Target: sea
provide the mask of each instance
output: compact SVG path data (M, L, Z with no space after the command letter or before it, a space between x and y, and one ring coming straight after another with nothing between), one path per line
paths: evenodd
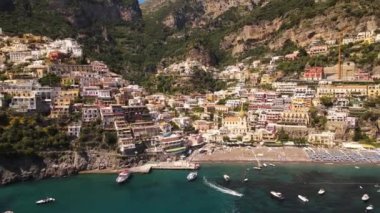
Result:
M198 178L193 182L187 182L186 177L189 171L163 171L155 170L148 174L134 174L127 183L120 185L115 183L116 175L106 174L90 174L61 178L27 182L0 187L0 213L10 209L16 213L101 213L116 212L137 213L141 212L170 213L233 213L274 212L278 213L311 212L319 213L338 212L365 212L365 208L370 204L374 204L374 212L380 212L380 181L380 166L361 166L357 168L351 165L297 164L278 164L274 167L269 166L259 171L252 168L253 164L214 164L212 165L203 165L198 173ZM46 197L54 197L56 202L40 206L36 205L35 201ZM285 197L283 201L276 200L270 197L270 190L282 192ZM306 196L310 201L306 203L301 202L296 196L300 194ZM364 193L369 193L370 199L366 204L360 199ZM318 189L323 188L327 191L323 196L318 195ZM232 179L226 183L223 178L224 173ZM248 178L248 182L243 182L244 178Z

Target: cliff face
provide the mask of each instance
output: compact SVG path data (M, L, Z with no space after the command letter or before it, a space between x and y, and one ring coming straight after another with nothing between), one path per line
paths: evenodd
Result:
M65 1L58 0L54 0L49 2L49 7L58 11L62 15L73 25L77 27L88 27L97 23L104 24L123 22L129 22L133 21L140 20L142 16L138 1L138 0L123 1L121 0L104 0L100 1L82 0L63 0Z
M55 177L63 177L75 174L81 171L99 169L116 169L135 165L139 160L134 158L124 159L120 158L116 155L108 153L88 152L83 153L71 152L53 152L44 154L40 157L15 157L11 158L7 157L0 157L0 186L17 182L31 180L37 180Z
M33 33L42 34L53 37L62 36L69 36L78 31L82 33L93 29L100 26L106 26L116 24L127 24L140 21L143 17L137 0L52 0L0 0L0 25L4 31L12 33Z

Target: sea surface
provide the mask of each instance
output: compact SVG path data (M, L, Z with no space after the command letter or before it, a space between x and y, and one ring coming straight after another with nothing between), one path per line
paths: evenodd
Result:
M380 182L380 166L360 166L360 170L350 166L299 164L276 165L276 167L267 167L260 171L253 170L251 165L246 164L230 165L202 165L197 181L187 183L186 178L188 171L153 171L149 174L143 175L134 175L125 185L116 185L115 180L115 175L81 175L65 178L54 179L16 184L0 188L0 212L7 210L12 210L16 213L84 213L129 212L136 213L143 212L166 213L214 213L293 212L313 212L317 213L338 212L364 212L367 205L373 204L376 212L380 212L380 188L376 188L375 184ZM56 197L57 202L38 207L34 201L48 196ZM270 189L282 192L286 198L283 202L272 199L269 195ZM298 193L309 197L310 203L303 203L297 199ZM361 196L367 192L371 198L368 203L361 202ZM223 179L222 174L228 174L232 180L227 184ZM323 197L316 194L321 187L327 191ZM245 183L241 182L246 177L250 180Z

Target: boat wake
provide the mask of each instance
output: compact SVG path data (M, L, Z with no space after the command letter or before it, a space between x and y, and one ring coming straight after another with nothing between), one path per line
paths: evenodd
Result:
M206 185L220 192L231 195L239 197L241 197L244 195L240 193L235 191L221 186L210 182L208 182L208 180L204 177L203 176L203 180Z

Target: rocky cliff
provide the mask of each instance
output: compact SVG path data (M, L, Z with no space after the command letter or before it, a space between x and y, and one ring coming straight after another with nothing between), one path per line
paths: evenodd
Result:
M63 177L75 174L81 171L99 169L114 169L132 166L139 162L142 159L130 158L123 158L116 154L112 153L86 152L79 153L77 152L51 152L47 153L43 153L40 157L0 157L0 185L8 184L23 181L44 179L54 177Z

